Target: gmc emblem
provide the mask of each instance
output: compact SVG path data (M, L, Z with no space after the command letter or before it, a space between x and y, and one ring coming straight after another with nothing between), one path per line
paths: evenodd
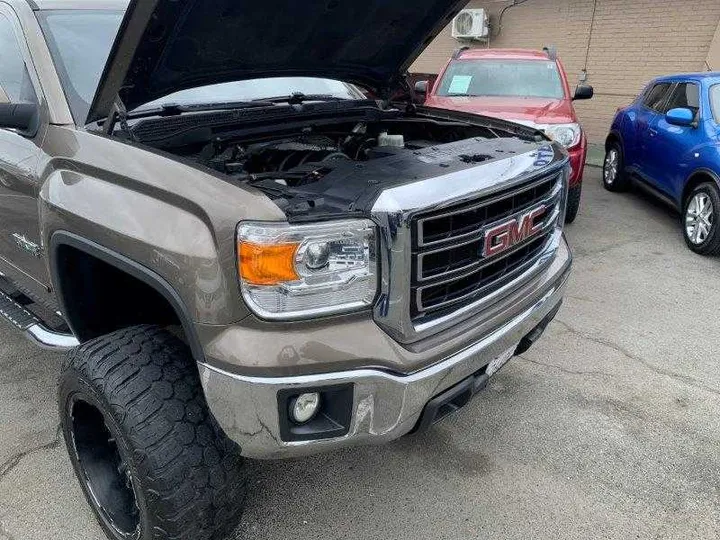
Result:
M489 258L504 252L539 233L543 227L543 222L536 222L537 218L545 214L547 207L543 204L523 214L504 223L494 227L486 232L484 241L483 254L484 258Z

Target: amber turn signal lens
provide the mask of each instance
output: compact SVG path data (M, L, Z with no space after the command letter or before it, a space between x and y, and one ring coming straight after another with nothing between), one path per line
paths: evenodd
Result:
M276 285L283 282L296 281L299 277L294 266L294 257L300 245L292 243L272 245L257 244L248 242L241 242L238 251L240 275L244 282L255 285Z

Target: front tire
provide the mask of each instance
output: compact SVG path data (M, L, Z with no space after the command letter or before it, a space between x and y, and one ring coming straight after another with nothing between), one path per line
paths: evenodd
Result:
M688 247L696 253L708 256L714 256L720 254L720 191L714 182L708 182L699 185L691 192L684 203L682 223L685 241Z
M569 188L565 221L566 224L570 224L574 222L578 214L581 200L582 188L582 183Z
M111 540L206 540L223 538L237 523L245 502L246 484L245 473L238 447L225 436L208 410L195 364L186 346L169 332L155 326L140 326L119 331L83 344L69 353L64 363L59 383L58 396L61 425L71 461L84 493L105 533Z
M624 170L624 157L622 149L618 142L614 142L609 145L605 156L603 168L603 184L606 190L613 192L621 192L626 191L629 187L629 182L626 174Z

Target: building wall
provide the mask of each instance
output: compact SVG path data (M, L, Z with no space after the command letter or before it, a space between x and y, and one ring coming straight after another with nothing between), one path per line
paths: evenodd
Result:
M715 71L720 71L720 23L718 27L710 44L706 62L707 69Z
M572 84L579 81L581 70L587 68L588 82L595 87L595 99L576 103L576 109L592 143L602 143L616 109L630 102L652 77L669 73L706 70L709 66L720 71L720 0L633 0L530 0L506 10L499 27L499 12L512 3L494 0L473 0L468 7L485 8L491 14L491 47L515 47L539 49L546 45L555 44ZM449 26L428 48L413 66L413 70L436 74L459 44L452 38Z

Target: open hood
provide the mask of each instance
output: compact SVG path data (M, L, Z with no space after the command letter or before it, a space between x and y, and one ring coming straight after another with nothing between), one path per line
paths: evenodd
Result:
M110 55L88 116L88 123L108 117L118 97L128 110L180 90L216 83L267 77L308 76L330 78L358 84L382 93L397 85L401 76L427 45L466 4L468 0L261 0L131 0Z

